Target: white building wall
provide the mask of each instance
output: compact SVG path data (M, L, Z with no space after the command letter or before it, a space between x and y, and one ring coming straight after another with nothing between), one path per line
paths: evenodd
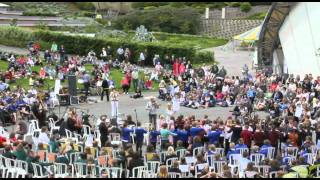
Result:
M298 74L302 75L311 73L315 75L315 76L320 75L320 60L316 53L316 49L320 48L320 7L320 2L300 2L292 9L282 25L279 32L279 36L283 51L285 60L284 65L284 73L288 68L288 73L293 74Z

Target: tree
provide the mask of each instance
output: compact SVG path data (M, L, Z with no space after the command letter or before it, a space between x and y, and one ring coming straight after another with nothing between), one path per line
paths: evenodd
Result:
M243 12L249 12L251 9L252 8L250 3L249 2L245 2L240 5L240 10Z

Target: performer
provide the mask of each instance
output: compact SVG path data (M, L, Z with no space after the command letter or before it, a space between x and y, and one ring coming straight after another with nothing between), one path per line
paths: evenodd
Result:
M119 114L118 108L118 104L119 100L118 101L119 92L117 91L116 90L114 86L111 87L112 90L110 94L111 102L112 113L112 117L116 117L117 115L118 114Z
M158 110L160 105L156 102L156 101L155 97L151 97L150 101L147 103L146 110L149 110L149 122L153 124L153 127L156 127L157 112L157 108Z

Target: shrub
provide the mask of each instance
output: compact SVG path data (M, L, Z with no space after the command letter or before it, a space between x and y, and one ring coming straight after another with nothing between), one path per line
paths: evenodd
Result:
M214 60L214 54L215 53L206 51L204 52L197 52L192 60L193 62L198 64L201 63L207 63L214 62L215 58Z
M110 46L114 50L120 47L128 47L132 52L134 56L133 60L134 59L138 59L140 52L146 50L147 52L147 56L146 61L148 64L152 64L152 59L154 56L154 54L158 54L162 57L166 55L170 55L173 54L177 57L185 57L192 60L195 54L195 50L194 48L181 45L175 45L170 46L159 43L142 43L130 42L123 40L106 39L98 38L92 38L80 36L71 36L53 32L48 31L38 30L33 32L24 30L20 28L14 27L0 27L0 44L25 48L29 41L38 41L40 44L42 50L49 49L51 48L51 43L55 42L59 45L64 45L66 50L68 54L73 54L86 55L90 50L94 50L95 52L100 53L102 47Z
M249 12L251 9L252 8L250 3L249 2L245 2L240 5L240 10L243 12Z
M75 2L76 6L77 5L80 10L85 10L90 11L95 10L95 7L93 3L91 2Z
M239 2L231 2L230 5L232 7L240 7L241 5L241 3Z
M116 29L124 29L124 26L129 27L133 30L143 24L149 31L161 30L162 32L177 33L197 34L198 30L200 26L200 15L197 11L192 8L175 8L167 6L163 7L165 6L154 9L147 10L141 11L135 11L128 14L120 17L116 20L115 20L113 24Z

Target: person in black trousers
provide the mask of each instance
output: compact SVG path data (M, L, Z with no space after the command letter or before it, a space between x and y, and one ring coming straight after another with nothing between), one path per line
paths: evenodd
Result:
M101 95L101 101L103 101L104 93L105 91L107 99L108 103L109 101L109 83L107 79L104 79L102 83L102 87L103 89Z
M99 130L101 135L100 138L102 148L108 140L108 135L110 126L108 125L106 121L107 118L108 117L103 115L100 117L101 121L101 122L99 126Z

